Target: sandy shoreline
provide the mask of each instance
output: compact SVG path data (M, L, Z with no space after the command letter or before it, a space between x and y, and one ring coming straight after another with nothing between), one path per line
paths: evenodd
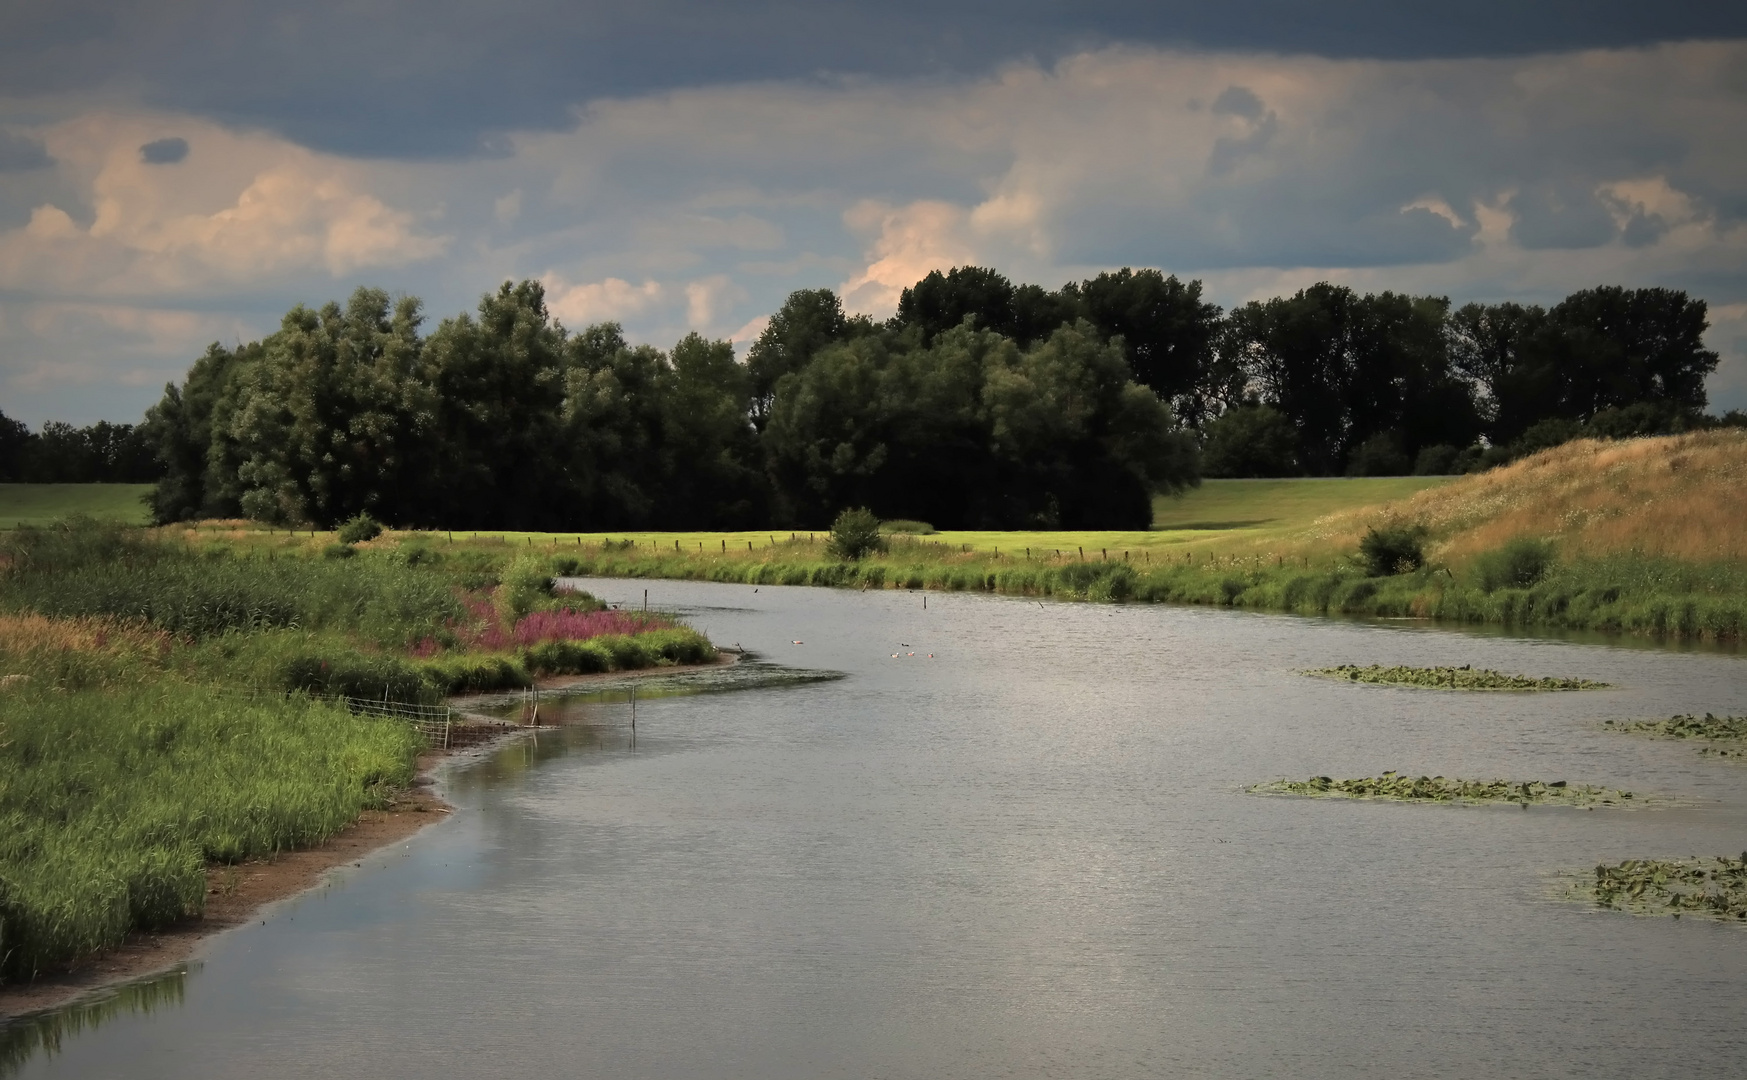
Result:
M42 976L32 983L0 986L0 1022L68 1005L85 995L171 969L190 958L207 939L251 920L265 907L318 886L329 870L361 859L448 817L451 808L433 793L434 771L454 753L436 750L420 754L413 786L399 794L387 810L366 810L358 820L319 845L233 866L214 865L207 869L207 896L204 913L158 931L132 933L123 944L78 964L72 971ZM603 681L700 671L737 662L735 653L720 653L717 663L650 668L538 680L540 690L556 690ZM460 708L504 694L451 699ZM525 729L506 723L494 736Z

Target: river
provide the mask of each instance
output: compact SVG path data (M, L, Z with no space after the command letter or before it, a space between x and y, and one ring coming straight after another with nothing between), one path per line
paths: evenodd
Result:
M1694 744L1607 734L1601 720L1747 709L1747 659L1737 655L1163 606L1073 604L972 596L623 581L584 582L606 600L681 612L720 644L740 644L758 657L714 693L640 693L634 734L622 693L542 705L559 726L456 763L443 776L454 816L210 944L199 964L128 1006L16 1064L19 1077L723 1078L1174 1077L1740 1077L1747 1059L1747 927L1600 912L1555 898L1560 874L1630 857L1736 853L1747 847L1747 766L1700 757ZM1680 797L1688 806L1636 810L1429 806L1251 796L1243 786L1280 777L1373 775L1387 769L1478 778L1563 779ZM1609 681L1617 690L1552 694L1466 694L1348 685L1293 673L1341 663L1461 664ZM843 674L834 681L764 680L793 669Z

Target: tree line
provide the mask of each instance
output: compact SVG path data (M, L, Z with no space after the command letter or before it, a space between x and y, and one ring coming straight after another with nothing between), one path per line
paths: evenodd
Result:
M360 288L344 306L293 307L272 336L230 349L214 344L150 411L141 430L164 471L151 502L159 521L242 515L271 522L333 524L363 512L402 526L617 530L823 527L846 505L956 528L1145 528L1152 496L1217 476L1376 474L1474 469L1577 434L1638 435L1706 423L1704 381L1718 361L1702 344L1707 306L1677 290L1604 287L1579 292L1548 308L1507 303L1453 308L1445 297L1361 293L1328 283L1225 311L1203 299L1201 284L1150 270L1110 272L1051 291L975 266L933 273L903 292L896 316L883 322L848 314L830 289L793 292L740 361L730 343L690 334L668 351L628 343L616 323L569 330L551 316L538 282L508 283L427 333L420 301Z
M0 414L0 483L150 483L159 479L163 471L156 457L156 446L141 425L100 422L82 428L58 421L46 422L39 432L31 432L26 424Z

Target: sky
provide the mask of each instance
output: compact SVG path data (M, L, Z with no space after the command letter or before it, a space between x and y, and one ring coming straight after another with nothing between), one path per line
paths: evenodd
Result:
M1747 5L1688 2L1446 0L1437 6L1385 0L1043 3L1030 0L640 2L391 0L337 2L10 0L0 12L0 411L25 423L135 421L210 343L260 339L293 304L321 305L365 284L423 298L431 330L507 279L538 278L566 327L618 320L632 339L667 347L691 330L746 345L792 289L833 287L852 310L889 316L902 289L934 269L977 263L1049 287L1127 265L1203 280L1208 297L1225 307L1327 281L1470 300L1548 303L1598 283L1679 288L1707 301L1721 366L1708 384L1713 410L1747 406Z

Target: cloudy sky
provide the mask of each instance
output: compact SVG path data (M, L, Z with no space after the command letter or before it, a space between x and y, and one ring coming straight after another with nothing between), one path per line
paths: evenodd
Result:
M10 0L0 12L0 411L28 422L134 420L209 342L260 338L294 302L321 304L365 283L423 297L434 324L507 278L540 277L566 326L618 319L632 338L667 346L690 329L745 342L791 289L830 286L858 311L889 315L900 289L934 268L977 262L1050 287L1106 268L1146 265L1201 280L1224 306L1326 280L1476 300L1550 301L1600 283L1677 286L1707 300L1723 367L1710 384L1713 407L1747 407L1747 6L1705 2L1449 0L1434 6L1387 0L1039 3L1034 0L603 2L392 0L271 4L243 0Z

